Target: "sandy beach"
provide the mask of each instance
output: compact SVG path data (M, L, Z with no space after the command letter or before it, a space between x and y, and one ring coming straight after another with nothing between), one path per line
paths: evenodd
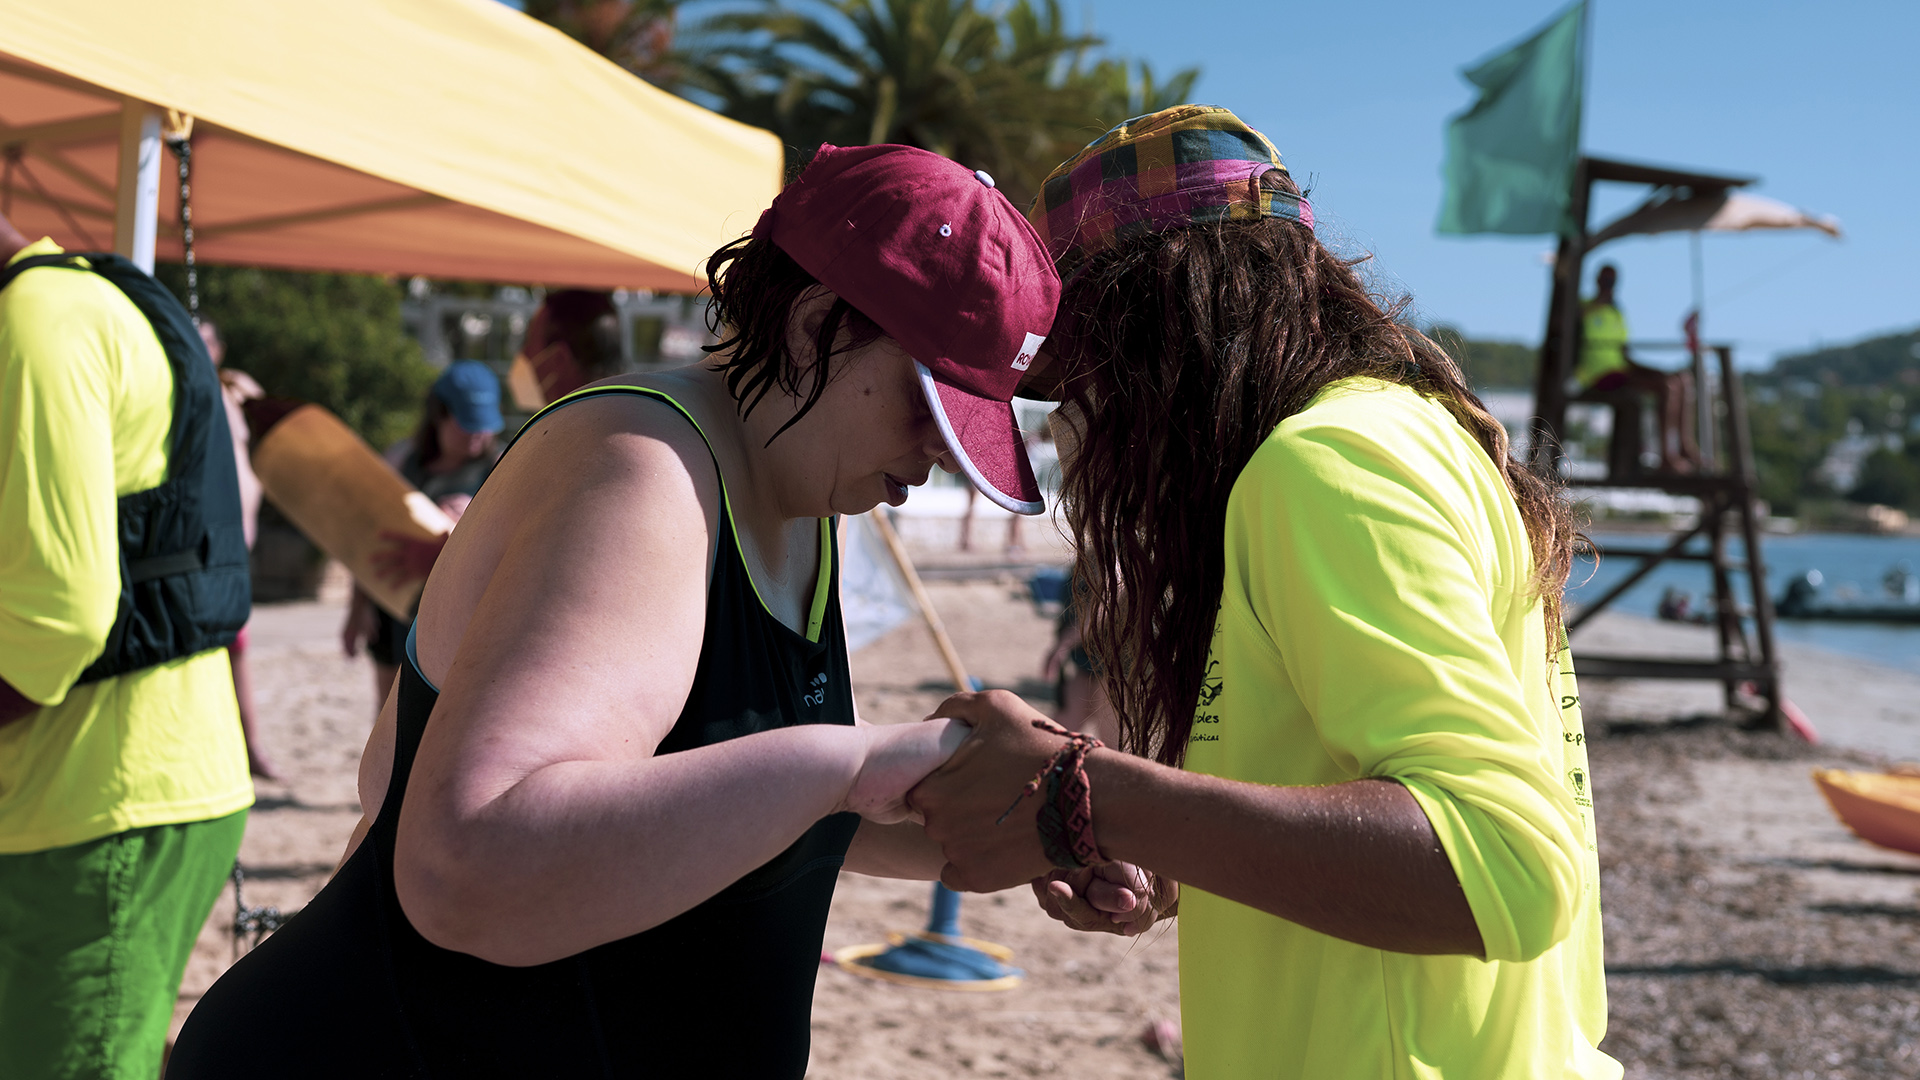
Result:
M1583 680L1600 830L1611 1018L1606 1047L1637 1077L1852 1077L1920 1075L1920 858L1867 846L1833 820L1808 777L1809 769L1920 758L1920 677L1809 650L1786 650L1788 691L1823 733L1821 746L1738 730L1716 719L1717 686ZM1138 1036L1152 1021L1178 1019L1177 929L1171 925L1136 940L1068 933L1039 913L1026 889L965 898L963 932L1011 947L1027 981L1012 992L973 994L903 989L823 966L816 992L811 1076L843 1080L1037 1076L1145 1078L1178 1075L1178 1066L1144 1048ZM285 781L262 783L242 852L248 904L296 910L324 883L358 816L354 771L375 707L367 665L341 657L337 637L345 599L337 578L319 601L259 607L252 630L261 722ZM927 586L971 672L986 682L1044 700L1038 669L1053 623L1028 600L1019 573L990 569L1000 554L958 557L931 523L908 535L925 564L945 567ZM905 623L852 658L860 711L876 723L917 720L953 688L922 626ZM825 939L828 951L924 924L929 886L843 874ZM1706 632L1608 614L1583 631L1574 646L1683 654L1707 646ZM184 981L175 1028L234 955L230 888L210 916ZM1031 529L1028 559L1058 552ZM985 519L981 546L998 549L999 523Z

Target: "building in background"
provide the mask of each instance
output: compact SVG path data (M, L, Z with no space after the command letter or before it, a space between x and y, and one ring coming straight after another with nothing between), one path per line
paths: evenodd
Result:
M512 361L521 348L527 326L545 296L547 290L510 285L497 287L489 295L416 277L409 282L401 313L407 330L419 340L424 358L437 369L459 359L487 362L504 381ZM684 366L701 359L703 347L717 341L705 324L706 302L698 296L617 290L610 293L619 321L623 370L636 371Z

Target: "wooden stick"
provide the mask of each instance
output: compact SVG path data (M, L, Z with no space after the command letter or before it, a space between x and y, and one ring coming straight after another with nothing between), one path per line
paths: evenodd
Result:
M885 543L902 574L957 688L968 692L974 688L965 668L924 588L922 581L903 544L884 511L877 509L868 515Z

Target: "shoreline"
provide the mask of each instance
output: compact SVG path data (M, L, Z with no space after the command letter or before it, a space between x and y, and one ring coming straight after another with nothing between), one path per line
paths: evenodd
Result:
M1824 745L1872 754L1892 760L1920 760L1920 674L1810 645L1783 641L1777 644L1781 661L1783 691L1810 718ZM1664 712L1669 718L1720 712L1722 690L1717 683L1702 681L1610 679L1581 677L1583 715L1589 724L1642 718ZM1576 675L1582 652L1697 657L1712 656L1715 646L1713 628L1671 623L1610 610L1596 617L1572 639Z

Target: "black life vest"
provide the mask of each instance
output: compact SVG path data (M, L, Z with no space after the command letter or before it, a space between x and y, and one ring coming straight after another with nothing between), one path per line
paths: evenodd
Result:
M17 260L0 274L0 290L27 269L53 267L96 273L120 289L148 319L160 341L174 377L174 401L166 479L157 487L124 495L117 500L121 587L117 615L101 656L78 676L77 684L93 682L231 644L250 614L250 571L232 442L217 374L188 312L164 286L129 260L111 253L37 255Z

